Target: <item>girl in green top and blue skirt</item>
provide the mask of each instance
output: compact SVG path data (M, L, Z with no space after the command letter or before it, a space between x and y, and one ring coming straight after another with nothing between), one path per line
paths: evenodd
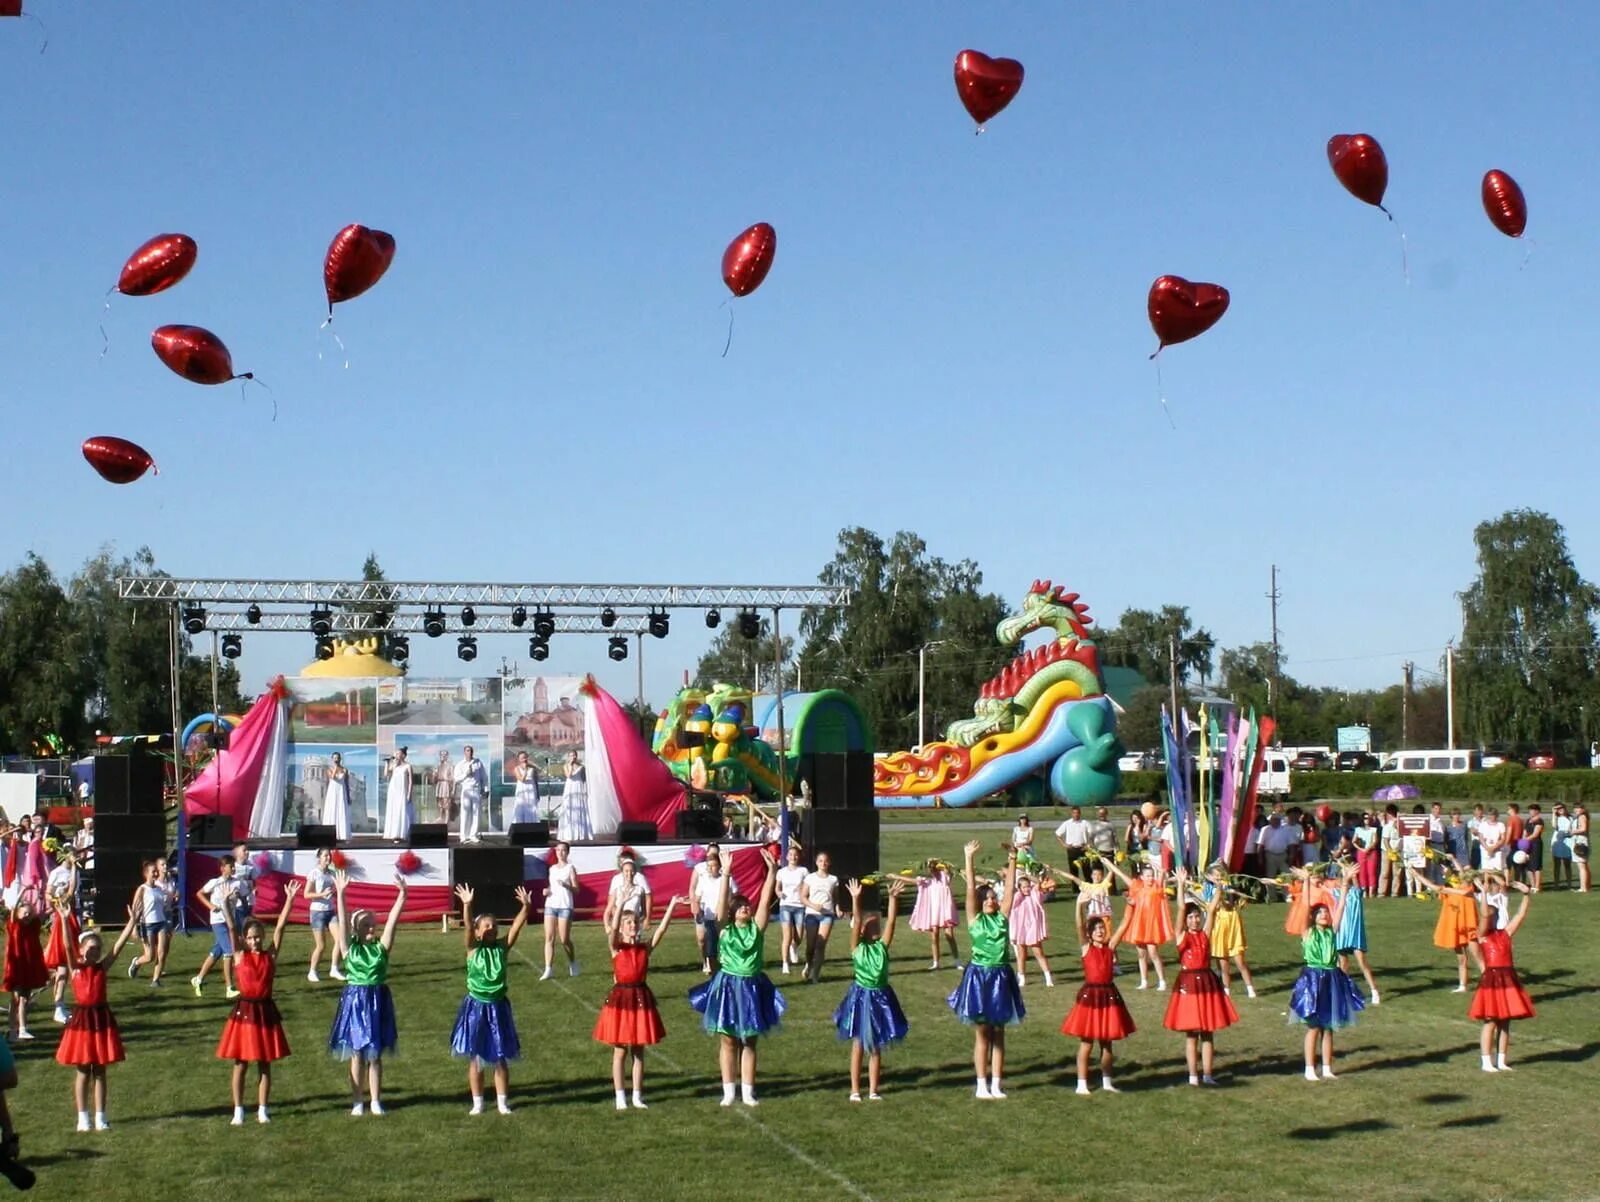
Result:
M718 944L719 969L710 979L689 991L690 1006L702 1014L705 1032L720 1036L719 1061L723 1089L722 1106L734 1104L736 1077L741 1086L741 1099L746 1106L755 1106L756 1039L777 1027L787 1003L763 970L764 933L769 920L776 878L776 860L772 851L764 847L765 878L758 903L753 906L748 896L730 893L731 869L723 873L717 908L720 933Z
M852 1041L850 1066L851 1084L850 1102L861 1102L861 1067L864 1053L868 1060L869 1100L880 1101L879 1086L883 1046L905 1039L909 1025L889 980L889 947L893 942L899 898L908 882L897 879L890 884L887 916L880 938L877 914L863 915L861 882L852 878L846 885L852 900L851 940L854 981L835 1012L834 1021L839 1038Z
M460 1005L451 1036L452 1056L469 1058L468 1075L472 1115L483 1114L483 1065L492 1064L499 1114L510 1114L508 1062L520 1056L520 1045L508 996L506 957L520 936L532 909L532 897L522 885L514 891L520 908L503 943L499 941L494 914L472 915L473 889L459 884L454 892L461 901L467 952L467 994Z
M347 977L329 1037L329 1048L335 1055L349 1059L353 1101L351 1114L358 1117L368 1111L376 1117L384 1114L381 1102L382 1057L397 1047L397 1030L393 1000L386 981L389 956L408 890L403 876L396 876L397 895L381 933L377 933L374 912L362 908L347 916L346 900L348 874L341 870L334 875L338 922L336 949ZM362 1094L363 1076L367 1085L367 1099Z
M1005 1099L1001 1088L1005 1048L1005 1027L1025 1018L1025 1008L1016 975L1009 962L1009 916L1015 893L1017 867L1015 850L1009 855L1004 881L1005 889L1003 901L990 885L979 886L973 861L982 844L975 840L965 844L966 917L973 949L958 986L949 996L948 1004L965 1022L974 1026L974 1064L977 1080L976 1096L981 1099Z
M1354 1024L1358 1013L1365 1004L1348 975L1337 966L1336 935L1345 903L1342 897L1331 912L1326 903L1313 906L1310 914L1311 924L1301 938L1305 966L1293 987L1290 1005L1290 1016L1307 1026L1304 1045L1305 1076L1308 1081L1318 1081L1317 1060L1320 1052L1322 1080L1335 1079L1332 1069L1334 1031Z

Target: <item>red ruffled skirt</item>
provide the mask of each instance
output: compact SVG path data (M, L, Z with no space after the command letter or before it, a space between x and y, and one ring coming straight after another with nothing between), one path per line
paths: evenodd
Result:
M641 982L634 984L614 984L601 1009L593 1033L595 1041L615 1046L649 1046L661 1042L665 1035L665 1026L660 1016L655 998L648 985Z
M58 1063L71 1066L98 1066L121 1062L126 1057L116 1022L108 1005L77 1006L66 1025L55 1057Z
M43 949L36 938L25 936L11 942L0 985L6 993L30 993L44 987L49 981L50 971L44 960Z
M226 1022L216 1053L218 1059L249 1062L270 1062L283 1059L291 1053L278 1008L271 998L238 1000Z
M58 913L52 922L44 955L44 962L47 968L52 970L72 966L80 928L77 918L69 913L64 920Z
M1081 987L1061 1029L1063 1034L1093 1041L1111 1041L1124 1039L1136 1031L1135 1024L1116 986L1112 984L1086 984Z
M1179 974L1176 987L1170 997L1163 1024L1168 1029L1180 1032L1216 1032L1239 1021L1239 1015L1228 995L1224 992L1217 974L1208 969L1184 969Z
M1534 1017L1535 1010L1530 998L1523 987L1513 967L1491 967L1484 970L1469 1010L1469 1018L1480 1021L1524 1019Z

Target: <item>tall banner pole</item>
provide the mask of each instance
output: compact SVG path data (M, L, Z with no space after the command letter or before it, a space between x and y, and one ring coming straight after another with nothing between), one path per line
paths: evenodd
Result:
M187 824L185 820L184 750L181 744L182 720L181 696L182 636L179 606L175 600L169 610L169 629L170 671L174 780L177 808L176 854L178 863L178 893L181 900L178 910L180 930L187 935L189 928L187 853Z

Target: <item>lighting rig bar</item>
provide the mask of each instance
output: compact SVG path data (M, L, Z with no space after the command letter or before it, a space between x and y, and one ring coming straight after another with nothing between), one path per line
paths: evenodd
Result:
M331 635L345 639L386 634L424 635L427 614L418 611L391 614L386 622L378 614L335 610L330 615ZM226 632L311 632L312 613L307 610L262 612L253 624L247 611L206 609L204 616L205 629ZM555 634L602 634L635 636L649 633L648 620L644 615L619 614L608 628L598 615L554 614ZM514 624L509 613L478 613L471 625L463 623L460 610L441 610L442 634L535 634L532 614L521 627Z
M553 607L590 609L711 608L771 610L775 609L842 608L850 602L850 590L818 585L765 585L753 586L625 584L527 584L189 579L160 576L133 576L118 578L119 598L131 601L205 604L318 605L382 604L396 606Z

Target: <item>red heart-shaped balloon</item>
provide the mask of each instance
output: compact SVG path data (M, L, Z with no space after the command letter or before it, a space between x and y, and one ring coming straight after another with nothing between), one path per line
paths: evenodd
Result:
M113 484L127 484L139 479L146 471L156 468L149 453L133 442L115 436L97 436L86 439L82 445L82 454L98 474Z
M209 385L221 384L236 378L252 379L252 373L234 374L230 351L216 335L200 327L184 325L165 325L152 332L152 346L159 358L174 372L193 382Z
M1327 147L1328 160L1336 176L1347 190L1363 202L1381 208L1388 181L1388 170L1386 157L1378 141L1369 134L1341 135L1330 138Z
M1014 59L990 57L978 51L967 49L955 56L954 79L961 102L980 127L1006 107L1023 85L1024 66Z
M162 234L148 240L129 257L120 273L117 290L126 295L145 296L161 292L181 281L193 267L197 257L197 244L191 237L181 234Z
M1222 317L1229 305L1230 297L1226 288L1212 283L1193 283L1180 277L1165 274L1154 281L1148 295L1148 317L1162 347L1186 341L1206 331Z
M367 291L381 279L392 263L396 247L395 239L388 233L352 223L335 235L325 257L324 277L330 315L334 304L349 300Z
M1490 170L1483 178L1481 191L1482 203L1490 220L1498 230L1512 238L1520 237L1526 229L1527 211L1524 195L1516 181L1506 173L1498 170Z
M765 279L775 257L776 235L774 227L762 221L750 226L728 245L722 259L722 276L725 283L735 296L742 297L754 291Z

